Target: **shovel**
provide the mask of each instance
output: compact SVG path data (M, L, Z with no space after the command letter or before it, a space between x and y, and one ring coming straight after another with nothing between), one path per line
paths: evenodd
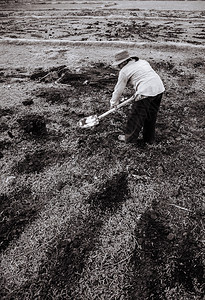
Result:
M116 108L113 108L102 114L100 116L94 115L87 117L86 117L82 119L78 122L79 127L83 128L87 128L95 126L99 124L100 120L107 116L108 115L114 112L118 109L132 102L136 97L136 95L133 95L133 96L116 106Z

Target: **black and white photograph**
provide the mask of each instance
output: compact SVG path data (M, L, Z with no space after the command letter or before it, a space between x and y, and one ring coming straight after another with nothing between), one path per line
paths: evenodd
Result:
M205 100L205 0L199 0L138 0L0 0L0 299L5 300L203 300L205 293Z

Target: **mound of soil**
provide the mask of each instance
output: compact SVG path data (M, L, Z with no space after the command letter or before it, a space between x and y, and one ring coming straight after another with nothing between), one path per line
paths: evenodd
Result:
M45 81L47 82L53 80L51 79L55 80L62 75L63 71L64 73L65 69L67 69L66 65L62 65L62 66L53 67L48 69L49 70L44 70L43 68L39 68L35 70L33 74L30 75L30 79L32 80L36 80ZM50 76L50 80L49 79L49 74L52 74L53 76L54 77Z
M34 136L40 137L41 136L45 136L47 132L46 123L44 116L37 115L33 114L30 114L18 119L17 121L20 125L21 129L23 129L25 133L30 134Z
M47 70L39 69L34 72L30 77L32 80L36 80L48 82L53 82L57 80L57 83L67 84L78 87L81 86L81 89L85 85L91 85L92 87L101 88L107 87L115 82L117 78L117 74L116 70L109 66L103 63L94 63L89 69L85 68L75 73L72 72L65 66L58 67ZM55 71L57 75L53 76Z

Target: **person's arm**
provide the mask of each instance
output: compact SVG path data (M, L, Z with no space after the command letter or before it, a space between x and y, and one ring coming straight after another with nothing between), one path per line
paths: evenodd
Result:
M110 107L112 108L118 105L119 104L120 98L127 84L127 82L128 80L126 75L122 72L119 73L118 81L116 85L110 101Z

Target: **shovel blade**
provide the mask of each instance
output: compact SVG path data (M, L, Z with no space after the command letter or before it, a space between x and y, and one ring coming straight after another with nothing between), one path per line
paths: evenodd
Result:
M79 127L83 128L87 128L95 126L99 124L99 120L97 116L98 115L94 115L92 116L91 116L81 119L78 124L79 124Z

